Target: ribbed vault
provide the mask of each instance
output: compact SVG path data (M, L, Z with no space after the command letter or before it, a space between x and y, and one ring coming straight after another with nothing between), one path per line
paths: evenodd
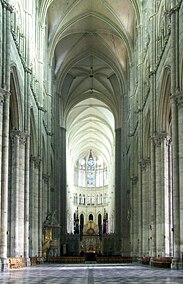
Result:
M72 157L72 164L76 163L76 160L87 156L90 149L92 149L93 153L96 157L101 157L102 159L109 167L113 156L114 142L114 118L111 112L105 104L95 99L91 98L83 101L75 106L70 112L68 116L67 123L67 138L68 152L70 157Z
M67 143L69 156L73 163L78 159L86 155L91 148L96 156L101 156L109 166L113 157L115 140L114 130L121 127L123 123L122 116L123 95L127 92L127 87L129 76L129 71L135 38L136 26L139 20L139 13L138 4L136 0L71 0L42 0L40 3L41 18L47 24L48 46L48 59L52 67L55 78L56 89L62 103L61 117L62 124L67 130Z
M41 19L47 24L48 44L48 58L54 70L56 81L56 87L61 96L64 103L66 112L68 111L67 107L71 107L69 102L74 99L76 104L78 96L83 100L83 93L91 96L91 90L94 98L98 98L110 106L113 112L120 111L115 109L120 102L119 98L126 91L135 37L136 26L139 20L139 8L136 0L112 0L114 1L106 0L42 0L40 3ZM62 88L67 85L67 92ZM110 81L111 76L114 79Z
M69 156L73 163L87 154L90 149L94 152L96 156L101 156L109 166L114 153L115 136L114 131L122 126L122 122L123 97L127 90L132 56L136 33L136 26L139 22L139 1L133 0L66 0L41 0L40 3L41 18L47 27L47 34L48 48L47 50L48 60L52 67L55 80L55 86L57 95L59 95L62 106L61 112L61 126L66 128L67 132L67 143Z

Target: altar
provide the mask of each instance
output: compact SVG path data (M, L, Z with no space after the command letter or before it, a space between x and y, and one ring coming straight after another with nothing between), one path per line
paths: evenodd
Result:
M82 237L80 243L80 253L85 253L86 255L101 254L102 248L102 243L100 237L98 233L98 225L91 220L84 226Z

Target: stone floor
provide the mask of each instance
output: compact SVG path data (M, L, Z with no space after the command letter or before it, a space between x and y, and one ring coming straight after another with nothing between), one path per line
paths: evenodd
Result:
M183 283L183 271L181 270L162 269L154 268L147 266L137 265L131 264L115 265L99 265L95 264L75 265L44 264L20 269L15 269L10 271L4 272L0 272L0 283L2 284L6 283L19 284L56 284L60 283L79 284L86 284L103 283L107 284L124 283L158 283L156 284L164 283L170 283L174 284L179 283Z

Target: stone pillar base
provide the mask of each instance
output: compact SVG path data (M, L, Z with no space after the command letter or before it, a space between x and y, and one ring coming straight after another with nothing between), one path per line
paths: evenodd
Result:
M31 263L30 258L25 258L26 264L27 267L31 266Z
M173 258L172 260L171 269L183 269L183 263L181 259L177 258Z
M9 269L8 263L8 259L6 258L0 258L0 271L8 271Z

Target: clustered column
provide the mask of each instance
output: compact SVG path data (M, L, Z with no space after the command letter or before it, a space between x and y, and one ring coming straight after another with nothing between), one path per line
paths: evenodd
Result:
M25 207L24 199L24 195L25 173L25 147L27 135L22 132L18 130L11 130L11 147L12 151L10 152L12 156L11 157L11 165L9 165L9 169L11 169L11 183L9 187L11 190L11 195L9 195L10 200L9 201L9 212L11 212L10 230L11 240L11 256L17 257L24 256L24 205Z
M2 91L0 88L0 149L2 148L2 127L3 125L2 126L3 116L3 110L4 96L1 92ZM0 175L0 211L1 209L1 173ZM0 161L1 161L2 153L0 150ZM0 163L0 174L1 172L1 162ZM1 223L1 219L0 221Z
M155 72L156 64L156 58L155 54L156 46L156 20L154 16L150 18L150 32L152 35L152 39L150 43L150 72L149 76L150 86L150 118L151 124L150 124L151 146L151 155L150 153L151 161L151 187L150 206L151 210L150 213L151 215L150 219L151 221L150 226L150 230L151 238L150 236L151 244L151 256L153 259L156 255L156 190L155 177L156 173L155 168L156 170L155 159L155 151L154 138L156 131L156 115L155 117L156 109L156 70ZM152 10L152 15L156 15L156 9L154 4Z
M5 1L1 1L2 11L2 21L0 21L1 34L2 40L2 49L0 49L1 54L0 58L3 58L0 73L1 74L0 79L0 88L2 88L0 93L4 95L3 113L1 118L2 124L2 140L1 173L1 210L0 235L1 233L0 248L1 270L7 270L7 246L8 210L8 167L9 133L9 108L10 92L9 94L10 86L10 14L12 10L11 6L9 4L9 0ZM7 51L2 53L2 50ZM1 103L2 105L2 98Z
M162 240L163 236L162 231L163 209L164 205L162 202L162 193L164 189L162 186L163 174L162 172L163 168L163 162L161 159L161 155L162 151L161 147L162 145L163 137L160 132L159 135L158 133L154 138L155 150L155 154L156 160L155 158L156 172L155 176L156 184L156 194L155 198L156 208L156 245L157 243L156 250L156 255L158 256L162 256Z
M171 91L172 97L171 95L172 117L172 150L173 172L173 223L174 245L174 258L172 264L172 268L178 268L178 264L180 259L180 203L179 180L179 159L178 152L179 154L178 135L181 133L178 133L178 114L177 97L177 93L180 87L179 84L179 43L179 8L181 4L181 0L178 5L176 0L171 0L171 9L170 13L171 17L171 52L172 56L171 67Z
M20 199L19 192L19 157L19 131L16 131L16 130L11 132L11 140L12 146L11 144L12 152L12 165L11 170L12 168L11 174L12 178L11 183L11 198L9 211L11 212L11 224L10 223L11 229L11 255L15 257L19 257L19 245L18 240L19 242L19 236L18 232L19 228L18 223L19 225L19 197ZM11 207L11 211L10 210Z
M25 198L24 200L25 193L24 188L25 190L25 146L27 138L27 136L25 133L21 132L20 131L19 138L19 226L18 224L19 229L18 234L19 232L19 238L18 242L20 254L20 256L24 256L24 233L25 235L24 221L25 215L24 217L25 211L24 212L25 204Z
M31 157L31 181L32 187L30 190L30 240L31 252L31 256L38 256L39 245L38 244L39 240L38 235L39 232L38 227L38 217L39 219L38 212L38 200L39 192L38 194L39 187L38 189L39 181L39 174L40 158L39 158L32 156Z
M29 213L29 162L30 164L29 157L29 150L30 142L28 134L27 136L27 140L25 146L25 179L24 204L24 256L28 267L29 264L30 266L29 251Z
M131 248L133 252L133 257L136 258L138 257L139 249L139 245L138 228L138 222L135 221L138 219L138 213L139 213L137 204L138 196L137 198L138 188L138 176L132 176L131 179L131 184L132 182L131 189L131 193L132 191L131 198L131 202L133 210L132 212L131 227L131 242L133 247Z
M180 240L183 240L183 218L180 218L180 216L183 216L183 91L182 91L177 94L178 113L178 120L179 138L179 182L180 194L179 198L180 202L180 206L179 210L180 210L179 214L180 230ZM182 251L182 256L179 257L183 260L183 243L181 243L180 246L180 251ZM183 263L179 264L182 266Z
M42 183L43 181L43 199L42 201L43 205L42 203L43 213L43 219L44 221L46 217L50 211L49 200L49 175L47 174L43 174Z
M66 194L67 190L66 181L66 162L65 164L66 158L66 129L62 127L60 127L59 134L59 154L57 171L58 179L58 190L55 197L56 199L56 203L58 214L58 222L61 226L61 230L60 234L61 238L61 243L65 245L65 241L67 228L66 205Z
M8 169L9 147L9 102L10 96L9 92L5 92L4 99L3 121L2 134L2 156L1 183L1 236L0 249L1 267L2 271L7 269L7 247L8 217Z
M148 158L141 160L141 164L140 162L142 173L142 253L141 255L149 256L149 226L150 222L149 209L149 197L150 191L149 193L149 188L148 183L149 185L150 167L150 159Z
M116 130L116 138L115 157L116 155L115 162L115 183L116 187L115 198L115 209L117 213L118 211L119 217L118 219L116 215L115 218L115 227L114 229L116 233L117 238L116 243L116 250L119 250L120 252L120 247L121 245L119 239L119 238L121 234L121 227L123 227L123 234L124 232L125 224L125 220L126 214L124 206L122 204L121 196L123 196L123 203L125 199L126 201L125 193L126 195L125 189L121 194L121 159L117 157L119 157L119 153L121 153L121 128L117 129ZM124 245L124 241L125 235L122 236L123 240L123 247ZM124 214L123 215L122 210L124 210ZM119 223L120 221L121 223L121 224Z
M180 206L179 201L180 203L179 192L179 178L178 147L178 123L177 108L177 104L174 95L171 99L172 103L172 153L173 171L172 169L173 177L173 229L173 234L174 250L173 248L174 253L174 257L172 265L172 268L177 268L178 263L180 256L180 212L179 208Z

